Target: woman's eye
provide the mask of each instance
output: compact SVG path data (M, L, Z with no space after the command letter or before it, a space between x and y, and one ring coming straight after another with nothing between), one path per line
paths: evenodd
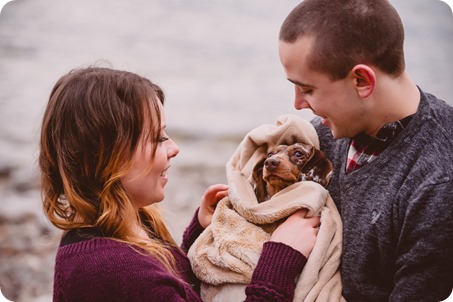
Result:
M159 143L163 143L168 140L169 140L169 137L165 136L164 136L159 139Z

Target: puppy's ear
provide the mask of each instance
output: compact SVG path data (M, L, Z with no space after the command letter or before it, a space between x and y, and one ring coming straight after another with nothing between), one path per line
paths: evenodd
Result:
M325 155L323 151L319 150L312 146L311 151L309 158L305 164L302 168L301 175L302 180L311 180L317 182L325 187L328 185L333 167L331 162Z
M266 158L264 158L257 163L253 169L252 178L254 182L254 188L257 199L259 203L260 203L266 200L267 194L266 183L263 178L263 168Z

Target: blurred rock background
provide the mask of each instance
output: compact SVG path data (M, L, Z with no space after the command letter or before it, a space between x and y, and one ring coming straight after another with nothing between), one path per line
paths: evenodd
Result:
M49 225L42 214L38 175L36 165L40 121L51 89L58 78L72 68L98 64L131 71L148 77L163 87L167 94L167 116L168 132L180 147L180 155L173 160L166 198L162 204L171 231L179 241L183 230L191 218L206 187L212 184L225 181L224 166L246 132L263 123L272 123L279 114L293 113L309 119L313 116L308 112L296 112L292 106L293 88L285 78L277 53L279 27L284 18L299 1L283 0L212 0L16 0L4 5L0 15L0 289L7 298L14 301L52 301L53 264L59 232ZM391 0L401 15L406 28L406 59L409 71L422 88L453 104L453 79L451 55L453 51L453 18L451 9L443 2L436 0Z

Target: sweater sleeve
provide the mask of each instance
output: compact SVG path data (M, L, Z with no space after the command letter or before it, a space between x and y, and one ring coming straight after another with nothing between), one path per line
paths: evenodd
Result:
M282 243L274 242L265 242L261 255L253 274L251 283L246 288L246 301L293 301L296 284L296 279L302 271L307 261L305 256L291 247Z
M181 246L181 249L186 253L187 253L189 249L194 242L198 237L204 230L204 229L200 224L198 220L198 213L199 209L197 209L189 225L186 229L183 234L183 238Z

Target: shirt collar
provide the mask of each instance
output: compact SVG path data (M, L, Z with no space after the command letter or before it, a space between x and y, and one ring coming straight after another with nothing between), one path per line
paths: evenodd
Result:
M370 143L377 144L383 144L387 145L405 128L406 128L409 123L414 115L414 114L406 117L398 121L391 122L386 124L377 132L376 137L371 137L366 134L360 134L354 137L353 140L355 144L360 146L367 145L372 144Z

